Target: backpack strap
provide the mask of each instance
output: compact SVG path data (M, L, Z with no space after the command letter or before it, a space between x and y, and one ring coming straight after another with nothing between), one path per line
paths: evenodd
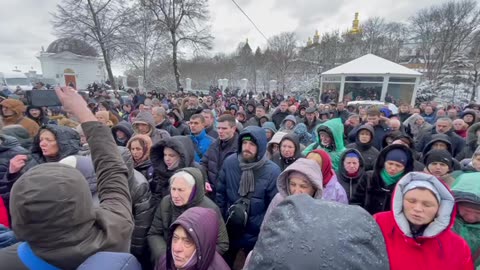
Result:
M18 246L17 251L17 253L20 259L25 266L31 270L60 270L60 269L48 263L34 254L29 245L27 242L23 242Z

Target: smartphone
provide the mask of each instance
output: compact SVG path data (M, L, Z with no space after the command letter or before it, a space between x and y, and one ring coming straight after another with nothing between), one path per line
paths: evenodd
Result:
M32 90L30 91L26 91L26 95L28 104L34 106L41 107L45 107L62 106L61 102L56 94L55 90Z

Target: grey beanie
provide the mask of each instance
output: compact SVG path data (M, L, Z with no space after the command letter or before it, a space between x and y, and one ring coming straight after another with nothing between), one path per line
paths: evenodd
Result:
M435 196L439 204L440 204L441 200L440 194L439 193L435 187L429 182L428 181L424 181L414 180L407 184L403 190L402 193L404 195L409 191L418 188L425 188L431 191Z

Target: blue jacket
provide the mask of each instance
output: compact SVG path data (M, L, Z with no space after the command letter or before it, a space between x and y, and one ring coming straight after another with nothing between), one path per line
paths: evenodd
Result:
M196 136L193 134L189 135L195 147L195 162L200 163L203 156L208 150L210 146L214 141L215 140L206 133L205 128L200 134ZM201 154L200 156L198 152L202 153Z
M251 249L256 243L262 222L267 209L270 203L277 192L276 181L280 173L280 168L269 159L261 169L254 170L255 184L255 189L251 198L250 212L244 234L236 239L230 239L230 246L236 248L244 248ZM239 165L238 155L241 154L243 136L249 136L253 137L257 144L257 161L261 159L266 153L267 141L265 130L259 127L249 126L240 133L238 141L237 154L230 155L225 161L220 172L217 187L216 201L226 221L228 208L240 198L238 191L242 172Z
M84 263L82 263L76 270L101 270L106 269L117 270L141 270L142 268L140 264L134 256L128 253L104 252L99 252L89 257Z

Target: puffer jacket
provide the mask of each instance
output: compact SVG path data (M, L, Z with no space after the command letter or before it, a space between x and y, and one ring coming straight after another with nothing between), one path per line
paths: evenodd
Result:
M218 220L216 217L217 213L210 209L198 207L193 207L186 210L169 228L170 233L168 234L172 235L177 226L181 226L186 230L190 237L195 242L195 246L198 247L195 254L197 263L182 269L189 270L230 270L229 266L226 263L216 249L218 230ZM168 250L157 265L154 270L175 269L174 262L172 255L171 239L168 240Z
M277 192L276 183L277 178L280 173L280 169L273 161L268 160L261 169L254 170L255 185L251 200L250 211L245 230L244 235L238 235L238 239L230 239L230 245L236 248L241 248L252 249L256 242L265 213L270 203ZM238 142L237 155L231 155L225 160L219 175L216 198L216 202L226 220L229 207L241 198L238 192L242 172L238 158L241 153L242 145L242 137L247 136L253 137L257 144L257 153L256 162L263 158L266 152L267 141L265 131L259 127L248 127L240 133Z
M3 128L2 131L3 134L8 136L15 137L23 148L30 150L32 145L33 139L28 132L23 126L19 125L11 125Z
M167 242L171 240L170 227L175 220L188 209L194 207L200 207L212 209L216 212L218 221L218 230L216 244L217 250L222 254L228 250L229 244L228 236L223 218L217 205L207 197L205 196L205 192L203 176L200 170L196 168L189 167L187 168L183 168L177 171L184 171L193 176L195 183L194 191L192 190L193 196L187 204L187 205L179 207L174 205L170 195L166 195L162 200L160 204L156 209L151 227L148 233L148 243L151 250L151 262L157 262L161 256L165 255L167 250Z
M454 157L460 162L465 159L468 159L473 158L472 157L475 152L475 151L479 146L479 139L477 135L476 134L480 129L480 123L474 123L468 130L468 134L466 140L466 145L460 153L456 156Z
M134 169L134 162L130 152L126 147L118 147L126 166L128 170L128 181L132 202L132 211L134 223L134 227L131 242L130 251L140 262L148 261L148 251L147 234L152 222L155 206L152 199L152 194L147 180L141 173Z
M138 130L138 129L136 125L137 124L141 123L149 125L150 129L150 131L148 134L152 140L153 145L155 145L156 144L164 139L171 137L169 133L167 131L158 129L156 127L154 119L151 113L147 112L140 112L135 119L135 120L132 124L133 129L136 135L137 134L141 134Z
M374 134L374 130L372 126L368 125L363 125L358 128L355 137L355 143L350 144L345 147L349 149L354 149L358 150L363 158L364 162L365 169L366 171L374 169L373 168L376 160L380 152L373 145ZM366 130L370 132L371 136L370 142L364 144L359 141L359 134L361 130Z
M452 188L456 203L467 203L479 206L480 204L480 184L478 180L480 176L480 171L475 173L467 173L457 178L457 180ZM458 213L452 230L463 238L468 244L471 250L471 251L475 265L478 269L480 265L480 257L478 252L480 252L480 223L466 223L462 217Z
M173 109L167 114L170 116L174 118L175 119L175 123L174 121L173 125L178 131L179 133L179 135L183 136L190 135L190 129L188 125L183 121L183 113L178 109Z
M82 123L82 128L87 138L92 150L93 161L98 178L98 188L100 200L100 207L94 207L91 193L82 174L75 169L68 165L56 163L41 164L26 172L15 184L12 190L11 203L16 206L16 211L12 212L12 225L15 235L20 239L28 243L37 256L60 269L75 269L93 254L100 251L129 252L133 224L131 202L128 186L127 169L117 149L109 128L96 121ZM10 270L28 270L17 255L18 244L0 250L0 262Z
M245 265L244 270L305 269L330 269L335 270L346 269L369 270L388 270L388 258L382 233L372 217L365 211L359 207L340 204L313 198L305 194L289 196L274 209L270 217L264 225L249 261Z
M301 173L305 175L312 186L315 190L313 198L319 200L323 198L323 181L322 172L316 161L303 158L301 158L294 162L280 174L277 180L276 184L278 192L273 199L269 205L264 217L262 228L266 222L267 222L273 210L286 198L291 195L289 188L289 175L293 172L297 172Z
M411 172L400 179L394 191L391 204L392 211L379 213L374 216L384 236L390 263L390 270L397 270L410 269L415 270L432 269L449 270L453 269L464 270L472 270L473 266L470 249L465 241L451 230L455 219L456 211L454 198L447 187L434 176L419 172ZM404 214L403 207L404 189L411 181L423 181L427 182L435 188L440 197L440 206L436 217L424 230L421 236L413 236L409 222Z
M9 209L9 205L10 191L14 183L26 172L35 166L41 164L49 162L45 156L44 157L40 145L40 133L33 139L33 144L31 150L31 154L26 164L21 171L13 174L9 174L7 165L7 170L1 182L2 197L8 209ZM46 129L53 133L55 136L59 150L59 153L56 161L59 161L67 156L76 155L80 148L80 138L78 133L73 129L61 126L53 125L48 125L41 128Z
M340 159L341 154L345 151L344 140L344 127L342 123L340 118L336 118L327 121L319 125L316 130L316 142L309 145L303 152L304 157L310 152L316 149L321 149L327 152L331 156L332 163L334 170L338 170ZM321 144L320 131L324 131L328 133L332 139L333 144L332 147L326 148Z
M238 135L236 132L233 137L229 140L225 141L221 141L220 139L215 140L210 147L203 157L200 163L202 167L207 173L209 182L213 190L212 194L216 194L216 190L218 175L223 163L227 157L237 152L238 140Z
M280 167L281 171L284 171L288 166L292 164L298 159L302 157L301 149L299 141L297 136L289 134L287 134L281 139L280 144L281 145L283 141L287 140L293 142L295 149L294 156L290 158L286 158L281 155L281 150L277 153L274 154L271 160Z
M336 175L339 183L341 184L345 191L347 195L350 204L352 204L351 200L355 192L357 187L360 182L367 182L367 177L364 160L362 156L358 150L354 149L347 149L342 155L340 159L340 166L338 171L336 171ZM353 177L348 176L344 166L344 161L348 153L356 153L360 157L359 162L360 163L359 170L357 175ZM363 206L363 204L357 202L357 205Z
M387 186L380 174L384 167L385 159L388 152L395 149L400 149L407 153L408 160L403 173L406 174L413 171L414 167L414 161L412 151L404 145L396 144L392 144L381 151L378 157L373 171L367 171L367 177L359 179L361 180L358 184L353 195L350 199L350 203L361 206L372 214L384 211L389 211L392 192L395 187L395 184Z
M89 257L85 262L83 262L77 270L102 270L106 269L113 270L143 270L140 264L135 257L131 254L127 253L105 252L99 252Z
M117 145L120 146L127 146L127 144L131 137L133 136L134 132L133 128L132 127L128 122L124 121L123 121L112 127L111 131ZM117 131L121 131L126 135L126 139L124 140L119 140L116 134Z
M22 147L16 138L2 134L0 134L0 179L3 179L6 173L8 172L10 160L17 155L28 155L29 151ZM2 185L0 185L0 190L2 189ZM3 191L0 191L0 194L3 194Z
M194 160L194 149L193 144L190 138L186 136L175 136L161 141L153 146L151 150L150 157L154 170L154 177L151 184L151 188L155 204L157 206L164 197L170 194L169 185L169 178L178 170L187 167L194 167L201 168ZM180 161L177 167L169 171L164 161L164 148L166 147L170 148L180 155Z
M453 157L455 157L462 151L466 144L466 141L451 130L443 134L447 136L448 136L448 140L451 142L452 150L451 152ZM435 128L432 128L432 130L423 135L419 140L415 147L418 152L423 152L426 147L426 145L430 143L434 135L438 134Z
M28 132L32 138L37 135L40 128L38 124L34 121L29 118L24 116L26 109L25 105L19 100L11 99L8 99L1 101L0 106L11 110L15 113L11 116L4 116L0 110L0 114L2 115L3 121L5 126L19 124L29 131Z

